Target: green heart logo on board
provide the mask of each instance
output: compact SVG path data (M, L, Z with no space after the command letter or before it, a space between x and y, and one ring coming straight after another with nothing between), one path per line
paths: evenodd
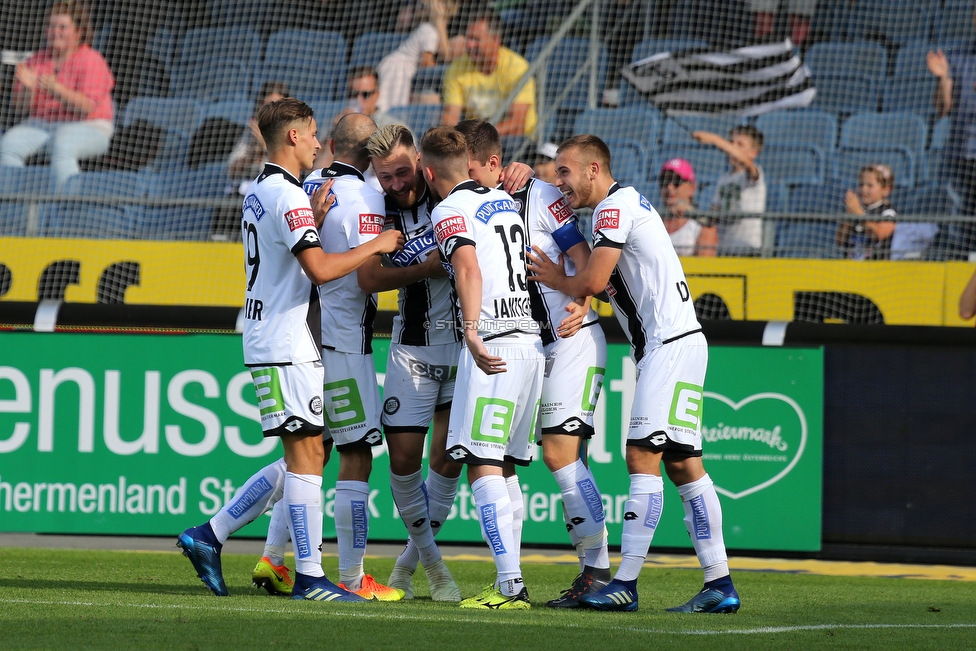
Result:
M801 458L807 442L807 421L802 409L791 397L777 393L758 393L736 402L720 394L706 391L702 425L703 457L706 468L715 485L716 491L733 499L739 499L773 485L788 475Z

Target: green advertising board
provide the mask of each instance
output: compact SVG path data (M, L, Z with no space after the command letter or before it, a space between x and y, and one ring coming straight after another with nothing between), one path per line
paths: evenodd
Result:
M251 375L243 365L240 337L223 335L49 334L0 332L0 531L148 535L173 535L212 516L253 472L281 456L280 441L262 438ZM820 349L746 348L711 347L703 408L704 461L722 501L726 544L731 549L810 551L820 548L823 355ZM622 516L629 485L624 459L626 433L637 374L626 345L611 344L602 395L595 413L596 434L589 447L589 461L604 497L611 544L619 544ZM567 544L558 487L538 455L535 463L519 471L525 499L524 542ZM382 446L375 449L370 504L370 539L401 540L406 536L389 491L387 453ZM440 536L445 541L481 541L470 488L462 480L454 509ZM690 548L678 492L666 481L665 508L653 545ZM324 470L325 537L334 537L332 514L337 459ZM389 340L376 340L374 358L382 387ZM263 537L269 520L262 516L238 535Z

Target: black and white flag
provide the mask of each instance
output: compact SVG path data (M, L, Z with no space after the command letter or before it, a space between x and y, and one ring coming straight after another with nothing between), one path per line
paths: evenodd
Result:
M754 116L777 109L802 107L810 104L816 95L809 69L794 51L791 40L779 43L745 47L729 51L694 49L658 53L622 68L622 75L657 107L670 113L730 113L746 116Z

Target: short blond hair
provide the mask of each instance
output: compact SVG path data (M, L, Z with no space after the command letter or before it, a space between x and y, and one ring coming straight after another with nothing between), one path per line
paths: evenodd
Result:
M397 147L403 146L410 150L416 151L415 139L409 128L401 124L391 124L378 128L369 138L366 143L366 150L371 158L388 158Z

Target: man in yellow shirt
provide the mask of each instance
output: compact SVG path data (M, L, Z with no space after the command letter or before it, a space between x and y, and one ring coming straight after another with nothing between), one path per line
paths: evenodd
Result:
M502 24L498 14L492 11L477 13L469 22L465 37L466 54L453 62L445 73L443 84L443 109L441 125L454 126L462 119L478 118L488 120L507 97L528 69L530 64L516 53L502 46ZM502 120L494 124L500 135L533 137L537 119L535 104L535 81L530 79L517 96Z

